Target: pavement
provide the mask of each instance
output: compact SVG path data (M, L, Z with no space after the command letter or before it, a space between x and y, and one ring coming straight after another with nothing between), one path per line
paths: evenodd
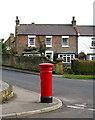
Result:
M16 86L11 86L13 87L14 97L12 98L7 102L3 104L0 104L0 108L2 108L2 115L1 113L0 118L23 118L30 117L31 119L31 115L37 114L41 113L48 112L55 110L61 107L62 107L62 101L60 99L53 97L53 102L51 103L41 103L40 100L40 94L33 91L25 90L27 89L20 88ZM24 72L26 71L21 71Z

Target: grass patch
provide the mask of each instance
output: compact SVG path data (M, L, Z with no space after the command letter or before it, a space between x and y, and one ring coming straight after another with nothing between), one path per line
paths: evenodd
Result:
M63 76L64 78L77 79L95 79L95 75L74 75L68 74L64 74Z

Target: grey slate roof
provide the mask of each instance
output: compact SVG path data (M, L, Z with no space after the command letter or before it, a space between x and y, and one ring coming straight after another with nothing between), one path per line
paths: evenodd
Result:
M69 35L67 36L73 35L77 35L76 31L73 27L72 24L20 24L18 27L18 35L64 35L62 36ZM95 26L78 25L77 28L77 29L79 32L81 36L91 36L95 35Z
M20 24L18 27L18 35L65 35L63 36L68 35L77 35L75 30L72 26L71 24Z
M77 28L81 36L91 36L95 35L95 26L77 26Z

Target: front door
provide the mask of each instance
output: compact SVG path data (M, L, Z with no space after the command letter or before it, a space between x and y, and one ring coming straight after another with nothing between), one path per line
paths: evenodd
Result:
M53 61L53 51L45 51L45 56L52 61Z

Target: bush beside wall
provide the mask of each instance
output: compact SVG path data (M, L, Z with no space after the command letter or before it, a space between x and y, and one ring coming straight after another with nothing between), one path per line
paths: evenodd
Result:
M89 75L95 75L95 61L85 60L72 60L71 68L73 73L76 74Z

